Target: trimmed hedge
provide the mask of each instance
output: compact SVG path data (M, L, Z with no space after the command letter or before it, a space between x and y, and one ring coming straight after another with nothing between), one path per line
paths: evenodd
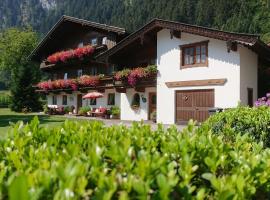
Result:
M233 140L236 138L237 134L243 135L248 133L255 141L259 142L263 142L265 147L270 147L270 108L265 106L260 107L256 108L243 107L239 107L232 109L227 110L227 111L216 114L210 117L202 126L206 127L216 134L225 134L228 139Z
M207 127L196 128L192 122L180 134L174 126L165 131L160 125L156 131L151 131L150 126L135 122L132 127L117 126L105 127L101 122L73 122L67 121L60 127L51 129L40 127L37 117L28 125L16 124L6 140L2 141L0 147L0 199L127 199L263 199L269 197L270 185L270 149L264 149L261 144L251 141L247 135L243 136L237 135L234 142L225 140L222 135L213 134Z

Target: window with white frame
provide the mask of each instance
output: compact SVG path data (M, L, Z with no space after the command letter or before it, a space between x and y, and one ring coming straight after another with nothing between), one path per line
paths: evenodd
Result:
M57 105L57 96L53 95L55 96L52 96L52 103L53 105Z
M67 80L68 78L68 73L65 73L64 76L64 80Z
M102 40L102 45L106 45L107 41L107 37L103 37Z
M109 93L108 96L108 103L106 104L111 105L115 105L115 93Z
M63 95L62 98L62 105L67 105L67 95Z
M81 77L83 75L83 71L84 70L80 69L77 71L77 77Z
M91 41L91 45L97 45L98 43L98 39L96 38L92 38Z
M98 67L95 66L91 67L91 75L97 75L97 68Z
M78 45L78 48L85 46L84 45L83 41L82 43L81 41Z

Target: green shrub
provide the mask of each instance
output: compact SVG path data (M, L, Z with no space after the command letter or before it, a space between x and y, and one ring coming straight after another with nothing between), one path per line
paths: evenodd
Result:
M112 106L110 110L112 115L119 116L120 114L120 108L117 106Z
M237 136L234 143L224 141L222 135L212 134L205 126L198 130L192 123L180 134L175 127L164 130L160 125L156 131L151 131L150 126L136 123L130 128L122 126L115 126L105 127L101 122L71 122L67 121L60 127L50 130L45 127L40 127L36 117L29 125L16 124L6 140L1 142L0 149L0 199L30 197L34 199L176 199L266 199L270 194L270 149L263 149L262 145L251 141L248 136Z
M79 114L82 115L86 115L87 113L88 112L92 109L88 106L84 106L79 109Z
M10 102L10 97L8 93L6 92L0 92L0 108L7 108L9 106Z
M47 104L44 104L43 107L43 111L45 114L49 114L49 109Z
M72 112L72 108L69 106L67 106L64 108L64 112L67 114L71 112ZM87 110L86 114L88 112Z
M227 138L233 140L237 134L242 134L240 135L248 134L254 138L258 142L263 142L265 147L270 147L270 108L265 106L255 108L241 107L236 108L227 110L227 111L216 114L210 117L202 126L207 127L212 130L213 133L219 134L221 133L226 134Z

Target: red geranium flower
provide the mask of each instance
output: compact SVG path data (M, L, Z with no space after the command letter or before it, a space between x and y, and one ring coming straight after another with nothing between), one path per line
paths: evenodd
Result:
M69 60L69 59L76 58L81 58L85 56L93 54L95 49L91 46L90 45L82 47L81 47L74 50L63 51L55 53L48 57L47 60L50 63L54 64L61 61L61 62L65 62Z

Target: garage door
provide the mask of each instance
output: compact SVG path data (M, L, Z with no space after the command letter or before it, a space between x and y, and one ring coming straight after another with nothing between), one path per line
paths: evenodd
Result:
M187 91L176 91L176 123L180 123L189 121L191 119L197 120L199 122L205 121L209 116L208 109L214 107L214 90L189 90Z

